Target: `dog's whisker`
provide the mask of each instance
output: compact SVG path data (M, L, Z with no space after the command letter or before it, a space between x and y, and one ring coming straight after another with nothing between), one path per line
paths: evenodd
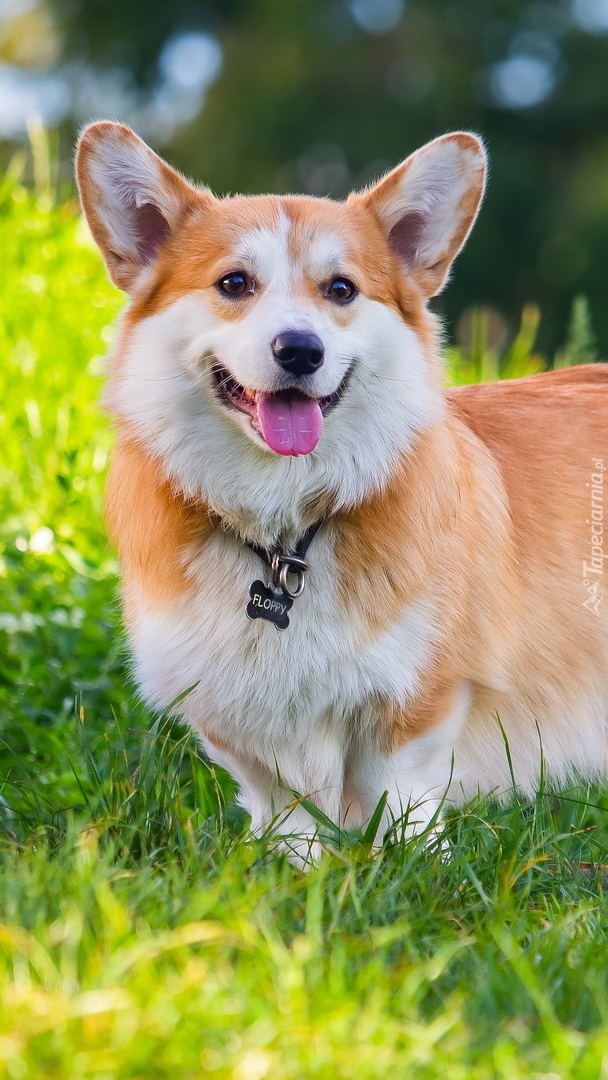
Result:
M351 378L355 379L360 386L365 390L368 395L370 399L374 397L373 396L370 389L360 377L356 373L352 373Z

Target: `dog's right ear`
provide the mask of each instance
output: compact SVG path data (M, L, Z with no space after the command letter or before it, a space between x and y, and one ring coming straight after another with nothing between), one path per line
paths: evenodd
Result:
M154 261L161 247L188 210L211 195L194 188L169 166L126 126L109 122L98 122L87 127L82 134L77 148L76 173L82 206L93 236L101 251L113 283L126 292L131 292L144 269Z

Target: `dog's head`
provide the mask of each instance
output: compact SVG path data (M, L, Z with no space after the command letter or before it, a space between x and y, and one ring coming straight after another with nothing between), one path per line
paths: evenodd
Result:
M444 285L451 265L472 227L484 189L485 155L479 139L467 133L442 136L422 148L371 188L340 203L325 199L268 196L219 198L186 182L125 126L99 122L85 129L79 144L77 169L82 205L113 282L131 296L110 399L113 410L129 422L188 488L214 486L209 463L213 458L223 475L254 462L267 474L270 460L278 476L310 475L315 461L329 486L347 482L351 495L364 474L380 481L390 461L433 416L438 397L429 354L434 351L434 325L424 306Z

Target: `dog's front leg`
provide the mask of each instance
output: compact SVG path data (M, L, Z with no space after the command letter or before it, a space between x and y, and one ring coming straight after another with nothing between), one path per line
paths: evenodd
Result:
M421 735L414 737L393 753L382 753L369 741L362 740L353 747L346 768L345 786L358 806L363 828L370 819L385 791L389 793L376 838L377 846L381 844L384 834L402 820L402 826L406 836L414 836L424 831L438 812L451 780L454 746L466 720L471 705L471 690L468 683L463 683L454 693L452 706L447 714ZM348 806L345 810L348 822Z
M229 749L206 740L209 756L229 771L239 785L239 803L251 814L251 831L253 835L280 839L280 848L298 866L309 866L317 860L322 850L319 822L311 815L303 804L303 799L311 803L333 822L338 823L342 798L344 763L343 749L338 740L325 733L305 744L267 748L266 760Z

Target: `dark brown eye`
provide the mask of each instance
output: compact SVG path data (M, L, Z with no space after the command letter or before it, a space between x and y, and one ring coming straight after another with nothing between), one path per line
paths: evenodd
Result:
M226 275L217 282L217 286L220 291L226 295L232 297L237 297L249 292L253 292L253 285L250 279L246 273L239 271L235 271Z
M335 277L328 285L325 290L325 295L331 300L339 304L345 304L351 301L357 294L357 287L348 279L340 277Z

